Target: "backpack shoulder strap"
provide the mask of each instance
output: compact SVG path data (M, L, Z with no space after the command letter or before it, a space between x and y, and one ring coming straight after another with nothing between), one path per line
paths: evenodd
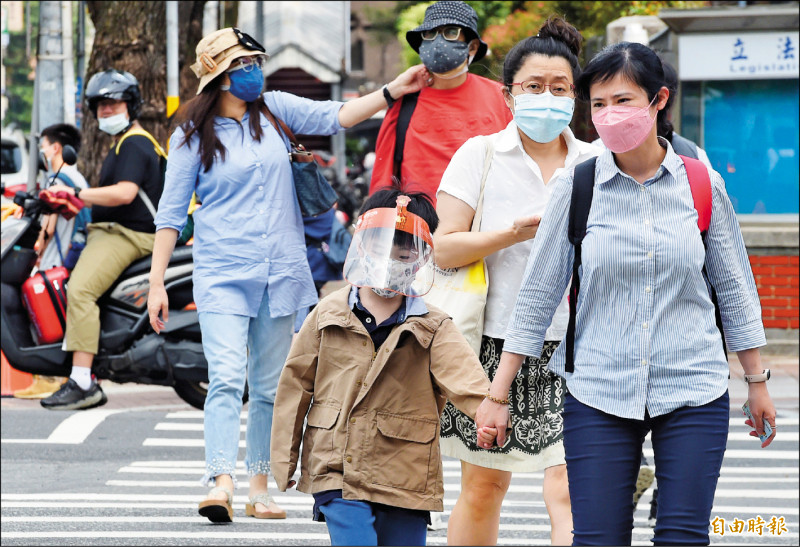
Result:
M82 207L77 213L74 218L73 231L73 235L78 231L85 231L87 223L91 222L91 215L87 207ZM69 186L73 188L77 188L77 185L62 171L58 173L56 178L62 181ZM57 229L54 234L56 239L56 243L59 249L59 253L61 250L60 240Z
M568 236L569 240L574 246L579 247L585 234L588 216L593 196L595 172L596 158L592 158L581 163L576 166L573 179L572 196L569 211L569 219Z
M574 373L574 345L576 322L576 309L580 283L579 271L581 264L581 245L586 232L588 217L593 197L595 174L596 156L579 164L575 167L568 221L568 238L574 249L573 271L568 299L569 307L569 317L567 331L565 337L565 373Z
M700 231L704 247L706 247L706 237L712 214L712 190L710 178L706 165L700 160L680 155L686 169L695 208L698 215L698 227ZM707 281L711 300L715 309L715 320L721 335L723 350L727 356L727 350L720 309L716 292L708 277L707 269L704 264L702 274Z
M402 99L398 116L396 128L396 134L394 154L393 174L400 180L401 167L404 155L404 150L406 134L419 96L419 92L410 94L404 95Z
M481 183L478 202L477 203L471 227L471 231L474 232L480 231L480 227L482 219L485 191L485 186L489 170L492 163L494 152L494 145L490 136L483 136L482 139L484 143L485 149L484 165L482 170Z
M674 151L681 156L687 156L698 160L699 156L697 149L697 145L692 141L674 132L673 131L671 143Z
M132 129L124 134L120 139L117 144L115 148L115 153L118 155L122 144L126 138L130 136L137 135L145 136L151 141L154 146L156 152L159 156L163 158L167 158L167 155L165 151L150 133L144 130L136 129Z
M75 183L71 180L71 178L64 173L59 171L56 176L55 178L59 179L64 182L67 186L74 188L76 187Z
M698 227L704 239L710 224L712 208L712 191L710 177L707 169L705 165L702 161L682 155L680 157L684 163L688 178L695 208L698 214Z
M156 153L165 160L167 159L167 154L151 134L145 130L133 129L124 134L117 143L115 153L119 154L120 147L124 140L130 136L139 135L147 137L153 143ZM140 186L137 193L153 218L155 219L157 211L152 202L142 188ZM162 161L162 166L164 165Z

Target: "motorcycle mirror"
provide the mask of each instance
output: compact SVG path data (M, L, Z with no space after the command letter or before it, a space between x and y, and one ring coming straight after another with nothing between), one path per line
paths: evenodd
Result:
M38 162L37 169L40 171L47 172L48 170L47 162L43 152L40 151L38 157Z
M62 151L62 161L68 165L74 165L77 161L77 154L75 150L72 146L67 144L63 146Z
M26 199L27 199L31 196L25 191L17 191L13 199L13 202L17 205L21 207L23 207Z

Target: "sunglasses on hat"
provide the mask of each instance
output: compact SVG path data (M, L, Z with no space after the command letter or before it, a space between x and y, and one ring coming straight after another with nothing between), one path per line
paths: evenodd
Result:
M239 29L234 26L232 29L236 36L240 44L244 47L251 50L258 51L262 53L266 53L265 48L252 37L248 34L243 32Z

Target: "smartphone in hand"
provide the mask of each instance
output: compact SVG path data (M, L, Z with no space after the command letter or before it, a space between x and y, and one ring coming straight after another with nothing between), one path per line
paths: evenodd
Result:
M758 435L762 443L766 441L772 434L773 431L771 426L765 418L763 421L764 435ZM749 405L749 400L744 403L742 409L744 414L751 422L755 429L755 421L751 412Z

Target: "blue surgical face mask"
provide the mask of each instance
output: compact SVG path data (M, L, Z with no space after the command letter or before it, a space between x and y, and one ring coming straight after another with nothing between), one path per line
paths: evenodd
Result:
M420 46L419 51L420 58L427 69L434 74L443 74L451 71L457 68L468 60L469 54L469 43L462 41L448 41L439 33L434 40L423 40Z
M251 71L238 70L228 73L230 80L230 86L223 85L219 88L224 91L228 91L236 97L246 102L250 102L254 101L260 96L264 83L263 71L259 67L254 67Z
M557 138L569 124L572 118L574 109L574 98L568 97L557 97L548 92L539 94L523 93L514 96L514 120L519 129L535 142L544 143L550 142Z

